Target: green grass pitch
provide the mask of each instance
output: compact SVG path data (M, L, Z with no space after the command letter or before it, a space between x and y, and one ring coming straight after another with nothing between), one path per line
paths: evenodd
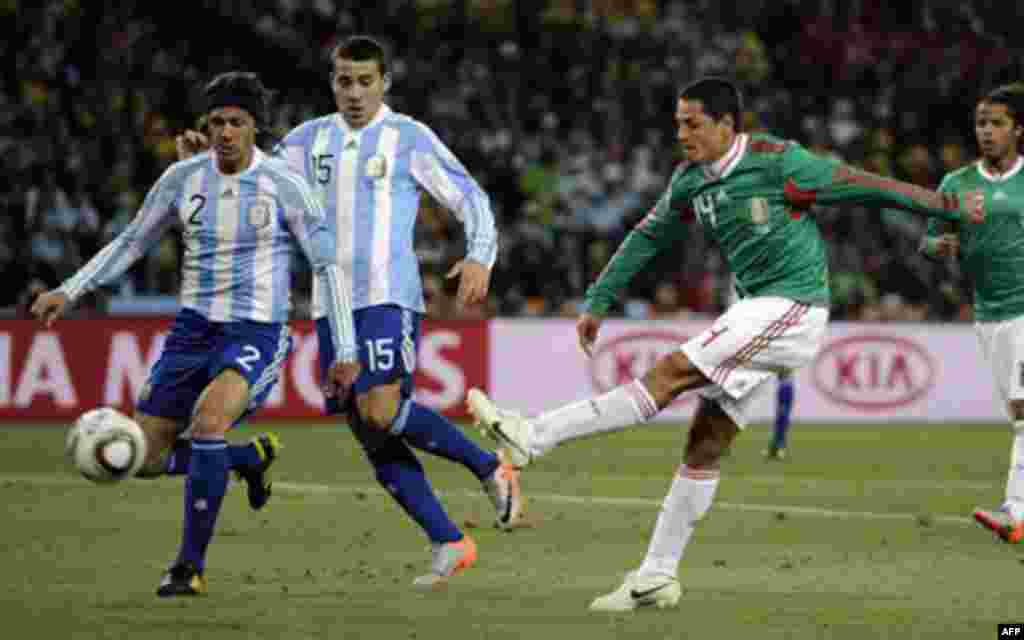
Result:
M997 506L1002 496L1011 438L1004 425L793 426L791 458L781 463L761 460L767 429L757 425L741 436L725 464L716 504L696 534L679 572L685 593L678 609L618 615L588 613L591 598L617 587L624 572L639 564L660 503L680 460L683 431L677 427L648 427L564 446L523 473L533 527L505 534L490 528L491 508L470 474L460 467L422 455L433 483L459 524L470 523L481 552L479 564L438 594L412 591L409 582L429 564L426 539L377 488L353 438L341 427L274 426L286 445L275 472L276 494L264 512L249 512L241 486L231 487L208 560L209 596L195 599L162 601L153 594L161 573L178 548L181 522L182 480L131 481L112 487L95 486L75 476L62 459L64 429L44 425L0 427L0 497L4 512L0 545L0 624L8 638L209 638L218 640L327 638L572 640L692 638L741 639L995 638L997 623L1024 621L1024 550L998 543L969 519L975 505ZM244 439L260 428L259 424L235 435Z

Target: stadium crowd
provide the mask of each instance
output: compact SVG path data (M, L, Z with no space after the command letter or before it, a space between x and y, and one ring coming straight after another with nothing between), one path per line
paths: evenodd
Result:
M944 173L974 158L970 110L980 92L994 84L1024 78L1005 14L1013 4L928 1L759 0L672 2L668 0L386 0L356 11L326 0L206 0L188 11L201 37L183 37L177 6L135 0L108 6L74 0L0 1L0 23L12 37L0 40L5 65L0 87L0 267L9 283L0 289L0 307L21 311L33 292L54 286L75 270L129 221L149 186L174 159L174 134L193 124L200 107L189 90L218 72L235 68L255 69L276 92L274 129L279 135L302 120L333 110L325 59L339 35L367 31L387 40L395 56L390 105L430 124L490 193L502 239L488 309L458 311L443 272L462 254L459 225L434 205L425 208L416 232L430 314L575 315L584 288L596 276L623 237L659 195L679 158L671 116L679 83L707 74L726 74L741 81L748 95L747 129L763 128L873 171L934 188ZM925 220L890 212L819 209L817 217L830 244L835 318L869 320L967 320L969 288L953 266L928 262L916 250ZM696 235L689 245L658 259L660 268L639 277L620 311L631 317L668 318L715 312L728 300L728 276L716 250ZM111 295L175 294L180 245L168 236ZM82 305L80 312L103 312L105 295Z

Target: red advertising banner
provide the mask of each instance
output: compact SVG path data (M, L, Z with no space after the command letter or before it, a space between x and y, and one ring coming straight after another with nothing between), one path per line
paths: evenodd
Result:
M158 358L172 318L107 318L60 320L49 330L33 320L0 321L0 419L72 419L89 408L108 405L130 412L145 383L150 368ZM417 362L416 399L452 417L465 416L464 400L466 391L473 386L488 387L489 356L489 335L486 321L427 321L423 324ZM282 378L258 416L280 418L313 418L322 416L317 353L317 338L312 321L292 322L294 345Z

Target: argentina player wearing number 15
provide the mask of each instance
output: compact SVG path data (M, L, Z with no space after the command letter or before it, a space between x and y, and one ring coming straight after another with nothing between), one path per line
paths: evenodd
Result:
M443 416L411 398L420 318L425 311L419 267L412 241L421 189L454 213L466 229L467 258L456 264L448 276L460 276L459 302L470 305L484 301L498 247L492 211L485 192L431 129L415 119L392 111L383 101L391 83L388 54L374 38L353 35L336 46L331 55L331 84L338 112L303 123L287 134L277 152L308 180L324 203L329 225L337 235L337 247L346 283L351 285L358 350L363 371L353 386L353 402L347 405L328 398L327 413L346 413L352 430L373 467L378 481L428 536L434 550L430 571L414 581L417 587L434 588L476 561L476 544L453 523L435 495L411 446L465 466L480 482L497 510L497 527L513 528L520 516L518 472L492 452L479 447ZM314 286L314 308L323 365L330 361L330 336L334 329L326 320L322 288Z
M169 167L149 192L138 214L124 231L59 288L38 297L31 310L49 326L79 295L114 281L153 246L173 224L183 226L184 252L179 312L138 402L134 417L148 437L147 460L141 475L186 475L183 540L178 555L156 591L161 596L197 595L206 592L205 556L228 483L229 470L234 470L249 484L250 504L259 509L270 495L264 476L278 444L266 435L247 445L227 445L225 432L259 408L268 395L291 348L288 323L293 255L300 251L312 265L332 338L328 388L342 399L358 374L350 300L335 259L334 238L328 231L325 214L306 183L283 163L266 155L255 146L255 137L266 122L267 91L254 73L232 72L217 76L204 90L213 149ZM176 447L171 456L164 456L186 430L191 434L191 447Z

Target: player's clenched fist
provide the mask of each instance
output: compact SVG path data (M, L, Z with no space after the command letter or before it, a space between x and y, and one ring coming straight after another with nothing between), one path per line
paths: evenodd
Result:
M178 160L185 160L209 148L209 142L207 137L200 132L190 129L175 137L177 156Z

